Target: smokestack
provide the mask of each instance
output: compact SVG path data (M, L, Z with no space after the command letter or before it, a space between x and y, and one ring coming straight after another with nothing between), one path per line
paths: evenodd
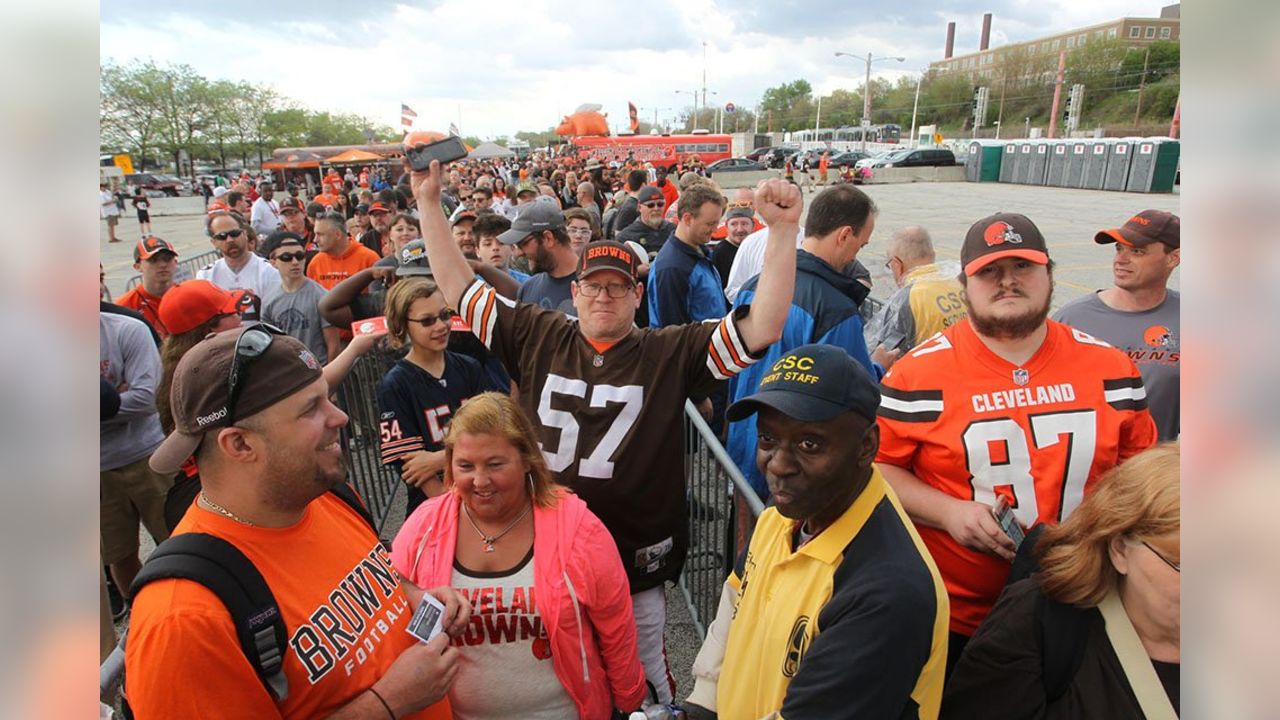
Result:
M953 55L956 24L954 21L947 24L947 30L945 52L944 59L950 59Z
M981 38L979 51L984 51L989 48L991 24L992 20L992 13L984 13L983 20Z

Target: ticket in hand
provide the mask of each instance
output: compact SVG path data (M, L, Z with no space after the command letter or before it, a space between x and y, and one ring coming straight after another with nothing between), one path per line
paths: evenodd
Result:
M1015 550L1019 548L1025 538L1025 532L1014 516L1014 511L1005 497L1002 495L997 498L997 504L993 511L998 523L1014 544Z
M381 335L387 333L386 317L382 316L353 321L351 328L354 335Z
M407 627L407 631L425 644L443 631L443 624L444 606L435 598L428 593L423 592L422 601L412 617Z

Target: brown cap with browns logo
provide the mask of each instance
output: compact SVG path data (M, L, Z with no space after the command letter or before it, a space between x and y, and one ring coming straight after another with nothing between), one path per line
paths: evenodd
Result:
M1180 218L1168 212L1155 210L1144 210L1131 218L1120 228L1100 231L1095 236L1095 242L1099 244L1108 244L1116 242L1140 248L1160 241L1173 250L1180 247Z
M967 232L961 251L961 265L966 276L972 276L988 264L1006 257L1015 257L1044 265L1048 264L1049 256L1043 235L1032 221L1024 215L1013 213L997 213L976 222Z
M599 241L588 244L582 254L577 273L578 280L582 280L590 274L600 270L611 270L624 274L633 282L637 282L638 272L638 260L634 252L629 246L613 241Z

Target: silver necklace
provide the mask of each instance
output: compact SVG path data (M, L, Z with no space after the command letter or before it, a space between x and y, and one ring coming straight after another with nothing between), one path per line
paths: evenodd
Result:
M474 529L480 537L484 546L484 552L490 553L494 552L494 543L509 532L532 511L532 503L531 501L522 513L505 528L500 532L494 535L488 535L483 532L471 515L464 501L462 505L463 512Z
M211 509L226 517L246 525L254 526L254 523L241 518L225 508L211 500L202 490L200 494L200 500L206 504Z

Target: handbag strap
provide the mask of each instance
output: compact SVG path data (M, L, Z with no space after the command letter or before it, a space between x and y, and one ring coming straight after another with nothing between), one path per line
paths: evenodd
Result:
M1113 588L1098 606L1104 620L1107 635L1130 685L1147 720L1177 720L1177 716L1150 659L1126 613L1117 591Z

